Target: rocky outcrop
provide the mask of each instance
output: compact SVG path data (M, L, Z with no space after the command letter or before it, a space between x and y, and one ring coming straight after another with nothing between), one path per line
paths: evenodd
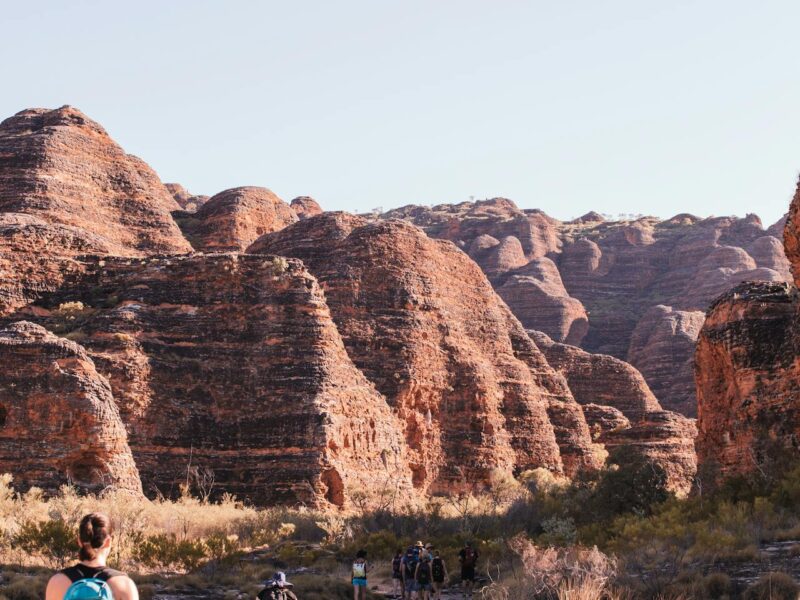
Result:
M617 448L633 449L662 467L666 475L667 487L680 496L685 496L691 491L698 467L694 441L697 435L697 428L694 420L670 411L654 411L646 414L644 419L631 424L630 428L616 428L600 435L597 439L611 452Z
M25 110L0 123L0 213L20 213L39 218L45 223L84 230L89 234L103 239L102 245L115 254L138 255L187 252L191 249L171 217L170 211L179 208L174 199L155 174L143 161L124 152L108 135L102 127L72 107L66 106L55 110L39 109Z
M306 196L301 196L293 199L290 204L291 207L294 211L299 219L305 219L322 213L323 211L319 204L313 198Z
M206 252L242 251L261 235L278 230L298 220L294 210L268 189L257 187L240 187L223 191L210 198L193 214L179 213L175 215L182 230L191 243L195 250Z
M549 364L564 376L576 400L582 405L595 404L611 406L621 411L625 416L633 421L642 419L646 413L661 410L661 406L640 373L628 363L607 355L592 354L574 346L557 343L541 332L529 330L529 334L544 354Z
M46 292L57 290L68 275L82 270L82 264L73 258L77 255L88 253L107 253L110 249L106 239L76 227L48 223L35 216L17 213L0 213L0 317L9 314L18 308L32 302Z
M431 239L415 226L396 220L368 223L365 219L341 213L325 213L260 238L247 252L276 254L300 258L323 287L334 319L353 362L385 396L402 420L416 486L429 492L455 491L472 482L487 482L495 471L514 473L537 466L574 473L581 468L598 466L602 457L591 442L585 419L561 378L550 367L505 305L498 299L481 270L451 243Z
M797 440L800 433L800 373L798 369L797 321L798 305L796 291L787 284L763 283L747 283L737 287L716 301L709 312L698 341L696 357L696 374L698 405L698 427L697 452L701 462L717 466L723 475L751 472L769 458L771 452L783 446L795 453L800 446Z
M609 222L594 212L564 224L537 211L520 210L508 199L495 200L428 207L409 206L386 213L383 218L400 217L423 227L429 235L454 241L484 269L495 288L526 327L546 332L558 341L579 344L586 350L632 360L667 406L692 416L697 410L689 368L694 350L685 333L696 336L696 326L686 332L679 329L670 334L664 329L676 320L665 316L660 327L652 322L663 318L649 311L659 305L676 315L700 314L715 297L743 281L785 281L789 278L788 263L775 236L779 223L765 231L756 215L702 219L685 213L663 221L650 216ZM675 367L669 382L664 377Z
M99 374L85 350L73 342L56 336L33 323L19 322L0 329L0 359L4 367L0 371L0 473L11 473L17 486L23 490L34 486L53 493L62 485L69 483L84 491L100 492L110 487L140 494L142 489L137 470L126 439L126 434L107 380Z
M181 209L187 212L192 213L196 212L198 208L208 201L209 196L203 195L193 195L181 185L176 183L164 183L165 186Z
M696 416L696 400L694 380L694 351L698 335L705 319L705 313L701 311L680 311L667 306L658 305L645 312L632 333L627 361L637 368L644 376L653 392L665 408L692 417Z
M665 470L669 487L678 494L686 494L690 491L697 467L694 443L696 428L693 421L679 414L663 410L640 373L629 364L610 356L588 353L574 346L556 343L540 332L529 332L552 366L564 376L576 400L582 405L585 417L591 428L595 440L603 445L609 451L621 447L632 449L651 459Z
M719 298L710 307L698 340L695 362L698 408L698 428L697 449L699 460L711 470L724 476L756 471L769 472L776 460L796 456L800 446L800 329L800 307L796 287L785 283L750 283L741 284ZM800 261L800 240L797 235L800 219L800 184L789 211L784 230L785 251L797 284Z
M579 346L589 327L587 313L580 301L569 296L564 287L555 263L545 256L531 261L526 265L511 272L496 289L501 298L505 301L526 329L533 329L542 331L557 341Z
M294 503L343 505L354 490L395 495L399 503L409 499L411 486L400 425L384 399L350 362L317 282L299 262L278 257L219 254L136 260L116 258L88 261L82 274L16 317L28 316L79 341L109 379L146 492L174 495L191 470L212 470L217 489L255 503Z

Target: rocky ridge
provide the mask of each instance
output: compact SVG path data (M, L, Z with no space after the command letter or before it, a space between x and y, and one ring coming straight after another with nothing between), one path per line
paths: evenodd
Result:
M496 199L430 207L409 206L387 212L381 218L401 218L419 225L431 236L453 241L479 263L503 299L527 328L542 331L557 341L578 345L587 351L612 355L637 366L664 407L693 417L697 409L691 378L692 356L702 314L714 298L744 280L787 281L790 271L779 240L775 237L779 224L765 230L756 215L702 219L685 213L663 221L649 216L610 222L595 212L563 224L537 210L520 210L510 199Z

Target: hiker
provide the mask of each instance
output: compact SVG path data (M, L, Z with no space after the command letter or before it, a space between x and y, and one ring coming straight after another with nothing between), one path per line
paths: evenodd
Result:
M435 600L440 600L442 591L445 583L448 577L447 569L443 559L438 550L434 550L431 565L433 588Z
M353 563L352 568L352 581L354 588L354 600L366 600L367 584L367 576L369 569L369 565L366 560L367 552L362 549L357 552L356 559Z
M79 550L78 554L80 562L73 566L62 570L51 577L46 588L46 600L96 599L101 600L138 600L139 596L136 584L124 573L107 567L107 559L111 550L113 527L109 517L102 513L92 513L83 517L80 523L77 540Z
M415 574L418 561L418 553L415 553L415 547L409 547L407 550L405 555L402 560L402 569L404 596L405 600L413 600L416 588L415 583Z
M475 570L479 555L478 551L472 547L472 543L467 541L464 548L459 553L459 560L461 567L461 577L463 594L463 598L472 598L475 581Z
M432 553L433 549L433 545L430 543L426 544L425 544L424 548L421 552L422 555L427 555L430 559L434 558Z
M296 595L290 590L293 586L286 578L285 573L281 572L276 572L271 579L265 582L265 588L261 590L257 596L258 600L297 600Z
M398 548L392 562L392 593L394 598L400 598L405 599L405 589L403 585L402 565L403 553L402 548Z
M417 565L415 572L415 576L416 588L419 600L430 600L430 594L432 587L432 577L431 562L428 553L423 553L420 560Z

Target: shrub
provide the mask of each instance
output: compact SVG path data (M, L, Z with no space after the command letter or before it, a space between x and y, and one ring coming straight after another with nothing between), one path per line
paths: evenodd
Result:
M134 557L146 566L153 568L178 568L188 571L197 568L207 557L207 548L201 540L178 540L175 535L157 534L146 537L139 545L135 551Z
M56 519L40 522L24 522L14 539L14 544L27 553L33 555L40 555L52 560L59 566L63 566L77 552L76 531L62 520Z
M763 576L746 590L743 596L743 600L796 600L800 591L800 587L789 574L778 572L773 572Z
M729 576L724 573L716 572L718 573L710 573L703 578L701 585L703 591L704 597L715 600L726 598L732 594L733 590L733 585Z

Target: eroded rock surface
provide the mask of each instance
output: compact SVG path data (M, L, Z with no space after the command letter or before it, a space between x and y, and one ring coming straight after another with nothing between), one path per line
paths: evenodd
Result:
M571 473L600 464L599 449L592 444L584 417L562 379L551 368L506 306L498 299L482 271L450 242L430 239L418 228L399 220L368 223L365 219L341 213L325 213L260 238L247 252L278 254L299 258L319 280L350 357L385 396L403 421L416 486L429 491L454 491L470 482L488 481L494 471L513 473L536 467Z
M76 343L56 336L37 325L27 322L18 322L0 329L0 357L3 367L0 371L0 473L12 473L16 485L23 489L35 486L53 493L62 485L70 483L84 491L100 492L110 487L138 493L142 491L139 475L127 441L127 436L107 380L98 373L92 360L84 349Z
M212 470L218 489L256 503L344 504L353 490L362 489L369 495L391 491L401 502L409 497L410 479L400 425L384 399L349 360L317 282L299 262L276 257L217 254L137 260L110 258L86 262L85 272L17 317L28 314L50 329L67 330L72 339L79 339L100 369L107 374L147 493L175 494L188 469ZM65 320L63 306L78 306Z
M578 344L586 350L629 360L640 370L665 405L692 416L697 408L688 366L692 363L693 347L690 338L698 333L693 318L689 329L683 329L683 318L663 317L649 311L660 305L675 316L703 313L713 299L743 281L784 281L789 279L788 262L775 235L781 222L765 230L756 215L702 219L685 213L663 221L653 217L634 217L628 220L608 221L594 212L564 224L536 210L521 210L508 199L493 200L429 207L409 206L386 213L383 218L401 217L422 227L429 235L454 241L482 267L501 296L527 328L544 331L557 341ZM665 329L673 323L680 327L670 335ZM664 376L674 367L674 375L669 382Z
M698 457L711 473L738 474L770 469L771 462L786 456L795 456L800 448L800 307L796 287L788 283L743 283L716 300L709 310L698 341L695 362L698 408ZM800 184L789 211L784 234L785 251L797 284L800 268L800 244L797 236L800 218Z
M291 202L290 205L300 220L305 219L322 213L323 211L319 204L313 198L306 196L295 197Z
M124 152L108 135L102 127L72 107L65 106L55 110L31 109L23 111L0 123L0 213L22 213L36 217L49 224L76 227L103 238L103 244L115 254L134 255L187 252L191 249L169 213L179 207L153 171L141 160Z
M199 207L194 214L180 213L176 214L176 218L182 230L191 243L195 250L206 252L242 251L259 237L264 234L278 230L296 221L298 217L290 206L268 189L259 187L240 187L226 190L215 195Z
M685 495L691 488L697 465L694 444L696 429L694 421L679 414L663 410L640 373L628 363L607 355L592 354L573 346L556 343L542 332L528 331L552 367L564 376L576 400L582 405L586 419L592 429L594 438L609 451L622 446L637 450L664 468L670 489Z

